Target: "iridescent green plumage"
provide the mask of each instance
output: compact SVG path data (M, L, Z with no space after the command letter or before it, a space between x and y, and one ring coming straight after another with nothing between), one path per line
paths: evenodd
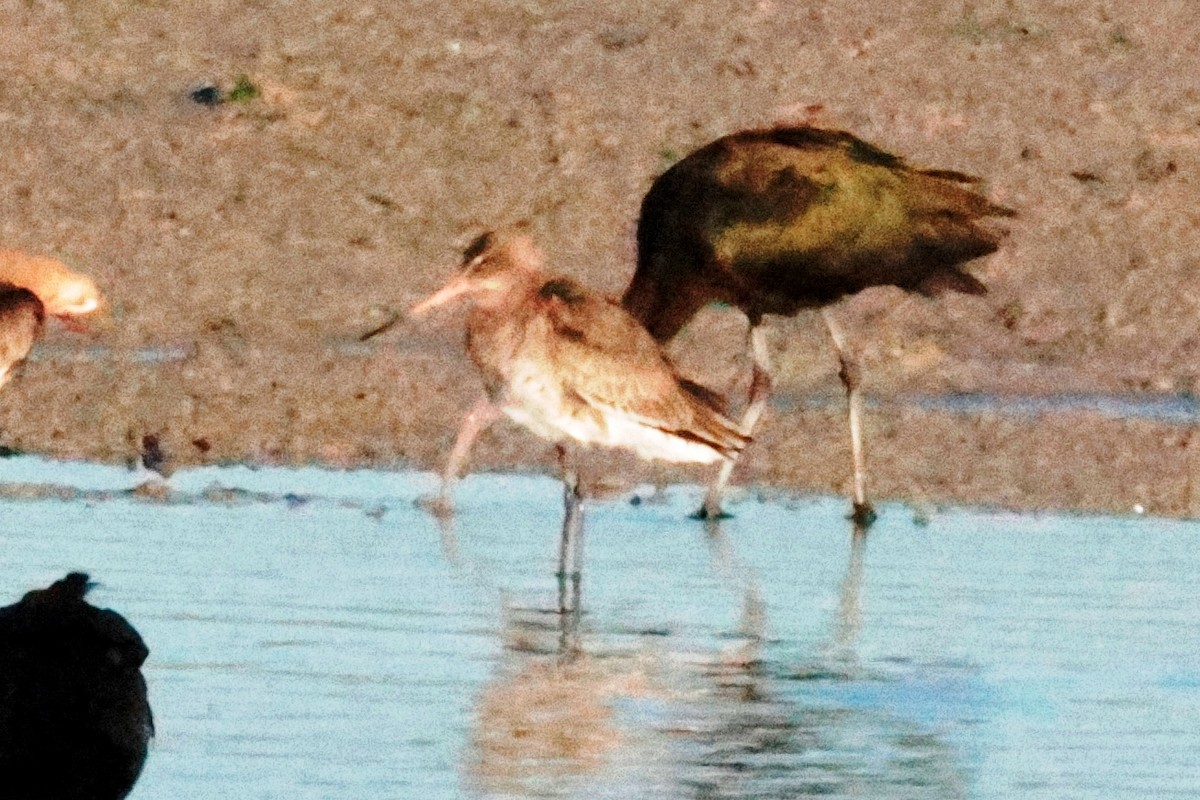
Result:
M684 158L656 180L643 201L638 232L639 266L623 302L662 341L670 338L706 303L720 301L742 308L754 321L767 313L793 314L805 307L818 307L872 285L890 285L931 294L946 288L982 294L984 286L958 268L961 263L996 250L1001 235L977 224L982 217L1011 215L1012 211L992 203L970 187L976 179L953 171L919 169L847 133L813 128L783 128L740 132L717 140Z

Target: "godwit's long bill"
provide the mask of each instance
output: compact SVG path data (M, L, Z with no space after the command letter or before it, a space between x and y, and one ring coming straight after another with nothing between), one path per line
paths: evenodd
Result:
M679 376L650 334L615 301L589 291L570 278L543 273L543 256L527 236L505 238L487 232L466 249L460 270L443 288L411 309L415 316L455 300L468 300L467 348L482 377L486 395L465 418L444 472L443 497L448 502L448 493L477 432L502 413L557 446L564 471L566 516L560 560L561 574L567 575L567 560L574 559L573 575L578 573L581 526L580 492L574 467L564 448L569 443L628 449L645 459L704 464L731 460L750 440L722 413L718 396Z
M688 155L656 179L643 200L638 227L638 266L622 302L661 344L670 341L703 306L716 302L738 307L749 319L753 369L749 399L740 427L749 434L764 409L772 386L767 345L761 325L766 314L791 316L806 308L821 308L841 365L840 375L847 391L854 471L854 517L861 526L874 516L867 498L857 368L848 356L843 336L827 306L870 286L891 285L929 296L950 290L979 295L987 291L984 285L961 269L964 262L996 251L1002 234L977 224L985 217L1013 215L1011 210L995 204L972 188L978 179L955 171L913 168L897 157L842 131L794 127L739 132L720 138ZM732 459L723 465L707 496L702 516L719 515L721 493L732 469Z

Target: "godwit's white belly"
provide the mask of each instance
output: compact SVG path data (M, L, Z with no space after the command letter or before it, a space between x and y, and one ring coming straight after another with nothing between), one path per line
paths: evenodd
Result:
M517 367L509 376L503 396L496 400L505 414L540 437L556 442L570 439L583 444L631 450L642 458L681 463L712 463L724 458L719 452L707 445L669 433L611 407L596 407L574 393L564 393L562 386L538 369Z

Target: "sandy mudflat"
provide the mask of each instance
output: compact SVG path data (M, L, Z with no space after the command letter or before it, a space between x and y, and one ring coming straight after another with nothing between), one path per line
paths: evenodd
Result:
M1200 203L1200 18L1187 0L1148 5L1077 2L894 3L576 3L151 2L6 0L0 3L0 142L0 245L59 256L100 280L111 300L112 322L83 337L55 328L3 398L0 425L4 445L66 457L129 459L143 433L159 433L174 463L230 461L436 467L480 385L460 352L461 317L401 325L363 346L356 337L441 283L458 248L483 227L527 223L557 267L607 291L619 291L631 275L637 203L657 172L696 146L738 128L796 121L845 128L919 163L981 174L993 199L1020 210L1002 251L974 268L991 295L923 300L875 289L839 307L875 397L948 391L1177 393L1193 391L1200 373ZM953 499L1006 505L1196 513L1197 442L1188 426L1061 413L1022 419L888 408L869 417L873 485L878 496L932 502ZM772 413L740 469L744 481L806 490L844 490L849 460L837 404L818 411ZM786 396L836 396L838 379L815 317L778 322L772 334ZM740 391L742 320L713 310L672 347L690 373L719 389ZM505 425L481 442L476 467L549 469L545 445ZM261 94L209 108L189 101L188 91L209 81L228 91L244 73Z

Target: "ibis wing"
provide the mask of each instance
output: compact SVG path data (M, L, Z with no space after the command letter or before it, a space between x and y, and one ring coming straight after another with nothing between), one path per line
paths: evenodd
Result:
M1012 211L992 203L972 188L976 178L950 170L922 170L845 132L805 128L786 128L735 134L693 154L673 168L678 174L664 181L664 189L688 187L688 213L704 227L717 261L750 272L782 263L804 264L809 280L823 274L832 279L844 273L860 271L871 260L904 261L919 253L941 263L956 263L995 250L996 237L974 224L984 216L1010 216Z
M845 161L831 161L816 167L803 163L746 164L743 171L721 177L737 185L726 195L732 200L712 216L714 253L719 262L750 269L784 260L803 263L834 273L858 260L846 254L904 247L911 233L908 226L909 210L905 204L899 177L887 169L873 166L856 167Z
M956 171L921 169L846 132L803 127L742 131L717 139L685 157L657 178L643 199L637 231L639 265L623 301L660 342L670 340L706 303L725 302L742 309L753 321L765 314L796 314L801 308L821 306L871 286L888 285L930 293L951 290L981 293L984 286L961 271L960 264L995 251L1003 234L979 223L985 217L1012 216L1012 211L992 203L975 189L976 179Z

